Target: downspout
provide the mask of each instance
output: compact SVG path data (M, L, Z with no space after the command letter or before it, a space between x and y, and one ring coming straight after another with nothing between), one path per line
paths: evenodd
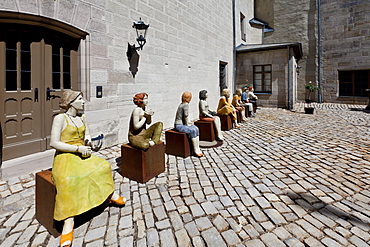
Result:
M322 50L321 43L321 2L322 1L318 0L317 4L318 10L318 24L317 22L318 28L318 89L319 87L318 94L318 103L322 103L323 102L322 97L321 78L321 48Z
M233 92L232 92L233 94L236 90L236 22L235 17L236 19L236 12L235 14L236 8L236 0L233 0L233 35Z
M0 178L2 177L1 170L3 151L3 137L1 123L0 121Z
M287 48L288 50L287 55L288 53L288 59L287 63L288 69L288 81L287 85L288 91L287 96L288 96L287 98L288 102L287 109L290 110L292 109L291 104L291 99L290 92L291 94L290 86L291 82L290 81L290 47L288 44Z

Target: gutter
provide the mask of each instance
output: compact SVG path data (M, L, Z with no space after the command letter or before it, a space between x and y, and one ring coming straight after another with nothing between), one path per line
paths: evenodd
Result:
M290 77L290 47L289 45L287 46L288 52L287 50L288 59L287 63L288 69L288 81L287 86L288 90L287 95L288 96L287 99L288 103L287 105L287 109L290 110L292 109L291 104L291 99L290 92L291 94L290 85L291 84Z
M322 97L321 82L321 54L322 50L321 43L321 0L318 0L317 4L318 12L318 24L317 22L318 28L317 26L318 30L318 88L321 90L318 90L318 103L322 103L323 101Z
M232 95L236 90L236 20L235 22L236 15L235 10L236 12L236 0L234 0L232 1L233 7L233 42L233 90Z

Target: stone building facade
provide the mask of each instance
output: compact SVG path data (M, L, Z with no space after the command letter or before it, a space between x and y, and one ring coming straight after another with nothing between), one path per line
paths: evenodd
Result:
M322 70L323 98L325 102L365 103L368 101L368 92L365 90L370 88L370 1L363 1L345 0L343 1L322 1L321 10L321 26L322 48Z
M163 121L165 128L170 128L182 93L187 90L193 93L190 119L196 119L198 115L198 91L205 89L209 92L209 101L211 108L216 109L221 87L227 86L233 90L255 82L254 71L272 69L271 81L259 96L265 106L291 107L294 102L305 100L305 83L320 81L323 102L358 102L363 103L367 101L366 88L370 88L370 42L369 38L370 20L370 3L364 0L322 1L319 7L317 0L303 1L248 0L212 1L168 0L108 0L104 1L92 0L5 0L0 2L0 98L4 107L0 109L0 117L4 148L2 168L16 165L23 162L13 158L37 153L32 162L44 166L51 163L52 151L47 151L52 117L59 112L58 100L63 89L82 90L87 100L85 112L93 135L105 134L104 145L109 146L127 142L128 123L133 106L132 98L135 93L144 92L149 93L149 105L155 112L153 121ZM131 25L140 19L150 24L147 34L147 42L139 54L138 70L134 77L126 54L129 44L134 45L137 35ZM97 88L102 88L102 97L97 97ZM54 61L57 56L59 69L55 70ZM29 61L33 63L24 67L21 61ZM322 16L318 22L318 7ZM32 159L28 156L22 160ZM54 78L59 78L56 84Z
M238 35L234 35L234 30L241 30L246 33L246 41L251 42L261 41L261 30L241 23L240 19L243 15L246 21L254 17L254 0L239 0L227 1L149 0L116 1L112 0L103 1L95 0L6 0L0 2L0 22L2 29L0 44L0 80L2 104L9 98L6 110L1 110L1 123L4 134L4 147L2 168L9 166L19 168L19 164L26 160L42 166L51 165L52 151L47 151L52 116L58 113L58 99L63 88L83 91L86 98L85 112L93 136L104 134L104 145L108 146L127 142L128 126L131 112L134 107L132 100L135 93L146 92L149 96L149 107L155 111L153 122L162 121L165 128L170 128L173 124L176 109L181 100L181 95L185 90L193 93L193 99L190 105L191 112L190 119L196 119L198 115L198 91L205 89L209 92L209 103L211 108L216 109L218 101L221 83L233 89L234 55L234 44L239 44L244 40ZM150 26L146 37L147 41L143 49L138 51L139 56L138 71L133 78L127 56L128 43L132 44L136 43L136 33L132 26L140 18ZM24 78L30 77L29 82L23 82L20 76L14 75L14 85L7 79L13 69L7 66L13 62L15 71ZM32 64L25 72L21 59L23 53L30 57ZM60 69L55 72L54 59L56 55ZM97 87L102 88L102 98L97 97ZM55 87L54 78L56 72L60 83ZM59 78L67 78L67 74L70 79L65 85ZM37 153L38 156L23 158L29 153ZM36 31L34 36L29 34L28 27ZM6 45L9 38L13 43L12 47ZM13 51L16 60L9 60ZM13 159L21 155L21 160ZM37 87L32 83L39 83Z
M304 0L290 1L261 0L256 2L255 9L255 17L267 22L275 31L264 34L263 43L300 42L302 45L303 56L297 65L301 67L299 70L297 92L297 99L302 102L305 97L305 90L304 85L311 81L318 86L320 80L322 102L353 103L365 103L369 100L365 89L370 88L370 55L368 51L370 48L369 37L370 21L369 17L370 7L370 1L345 0L341 1L337 0L331 1L322 0L302 1ZM320 20L318 20L318 13L320 9ZM319 43L319 32L321 37Z
M317 43L317 4L316 0L306 1L304 0L288 1L262 0L260 1L256 1L255 12L256 17L268 23L274 30L273 32L269 32L264 35L264 43L273 43L298 42L302 44L302 57L299 61L298 66L300 66L299 73L297 76L297 101L303 101L305 96L305 90L304 85L310 81L315 82L317 81L317 58L318 54Z
M294 43L268 44L252 45L242 45L237 48L237 71L236 75L237 85L238 88L248 87L247 84L254 87L255 92L258 96L258 104L264 106L288 108L291 109L296 102L297 96L297 62L302 56L302 48L301 43L298 42Z

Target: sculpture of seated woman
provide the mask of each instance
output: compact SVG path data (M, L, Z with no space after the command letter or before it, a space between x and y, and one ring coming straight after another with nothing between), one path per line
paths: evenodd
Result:
M241 89L237 89L232 101L232 104L235 108L236 109L241 112L242 118L243 121L247 121L247 119L245 115L245 109L241 101L241 97L242 91Z
M69 90L64 92L59 106L66 111L54 117L51 134L50 146L56 149L52 171L52 178L55 184L57 192L55 202L54 219L58 221L64 220L64 224L60 241L60 246L71 246L73 238L74 217L100 205L108 199L110 203L118 205L124 205L127 200L114 192L114 184L112 176L111 166L109 162L97 156L91 154L91 139L89 129L84 115L77 114L83 110L85 102L81 92L78 92Z
M199 116L200 120L212 122L214 123L216 130L216 140L221 141L223 141L223 136L221 130L221 124L220 120L218 116L216 116L216 112L210 110L209 107L208 103L206 99L208 98L208 94L206 90L203 90L199 92L199 100L200 98L199 105Z
M248 90L249 90L247 96L248 99L250 103L254 104L257 109L257 102L258 98L254 93L254 89L253 87L249 87Z
M249 88L245 87L244 86L243 91L241 98L241 102L245 105L243 106L248 107L249 116L254 117L255 117L255 113L253 111L253 105L248 98L248 97L247 93L248 89Z
M182 102L178 107L176 114L175 121L174 126L175 124L175 130L181 132L186 133L189 138L191 138L194 150L195 155L202 158L203 154L200 149L199 144L199 131L198 127L194 125L190 122L188 118L189 116L189 104L192 98L192 94L189 92L184 92L182 95Z
M139 93L134 96L133 101L137 106L132 112L130 120L129 129L128 139L131 146L143 150L147 150L149 147L159 143L161 135L163 128L163 123L159 122L152 125L146 130L146 125L151 123L154 112L150 109L146 109L148 102L148 95L145 93Z
M237 122L237 119L236 110L233 106L229 101L230 95L230 90L228 89L223 89L221 94L222 94L221 98L220 98L217 110L217 114L220 115L227 115L231 114L236 128L240 128L240 126Z

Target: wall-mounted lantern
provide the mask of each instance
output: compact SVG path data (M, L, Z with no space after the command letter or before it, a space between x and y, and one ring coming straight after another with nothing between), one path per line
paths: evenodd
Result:
M139 55L136 51L140 49L142 50L146 42L146 37L147 29L149 28L149 24L145 24L140 18L138 22L134 22L132 27L136 29L137 37L137 41L139 45L139 47L135 47L135 44L131 45L128 43L127 55L130 66L129 69L131 72L134 78L138 70L139 59Z
M139 44L141 51L146 42L146 34L148 27L149 29L149 24L145 24L144 21L141 20L141 17L140 20L137 22L136 23L134 22L132 27L136 29L137 35L137 39L136 39Z
M297 66L296 68L296 72L298 76L300 74L300 70L302 67L301 66Z

